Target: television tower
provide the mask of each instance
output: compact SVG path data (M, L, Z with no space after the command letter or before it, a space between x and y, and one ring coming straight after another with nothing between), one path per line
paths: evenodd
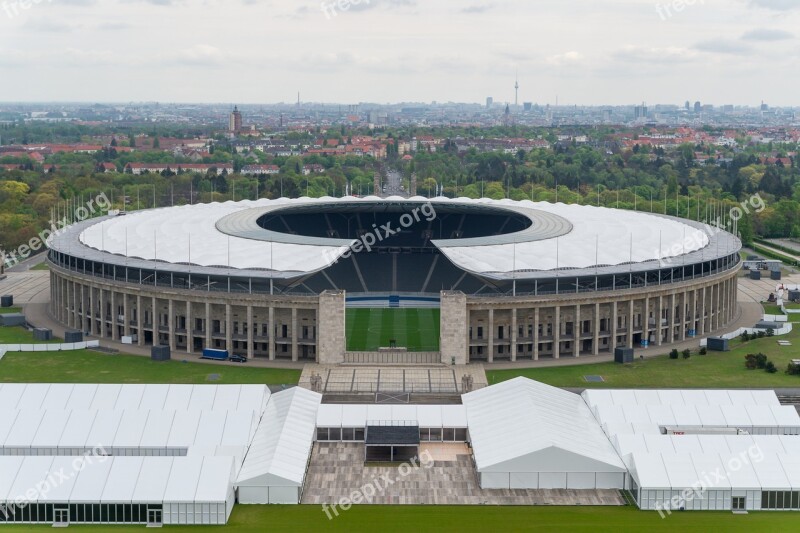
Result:
M519 88L518 75L518 71L516 75L515 88L515 109L518 109L518 96Z

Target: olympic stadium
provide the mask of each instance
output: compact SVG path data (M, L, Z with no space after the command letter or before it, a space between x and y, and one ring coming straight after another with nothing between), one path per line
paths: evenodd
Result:
M659 346L713 333L736 319L740 241L730 233L710 230L702 223L660 215L588 206L505 200L325 197L217 203L171 207L92 219L73 225L51 239L49 257L51 269L51 314L67 327L117 341L169 346L173 351L195 354L213 347L252 358L330 363L429 363L510 362L599 355L620 347Z

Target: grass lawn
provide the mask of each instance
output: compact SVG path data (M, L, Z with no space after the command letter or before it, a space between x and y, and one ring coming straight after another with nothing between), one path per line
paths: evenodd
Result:
M60 343L62 340L42 341L34 340L33 333L22 327L10 327L0 326L0 344L37 344Z
M163 362L154 362L145 357L128 355L110 355L87 350L65 352L8 353L0 363L0 382L49 383L186 383L295 385L299 380L301 371L292 369L251 368L246 365L236 366L193 363L183 363L178 360ZM32 342L32 334L23 328L15 327L0 327L0 343L17 344ZM219 375L217 380L208 379L211 374Z
M203 531L207 529L240 532L286 531L299 532L341 531L346 532L378 531L385 533L419 531L454 532L519 531L562 531L595 533L600 531L627 532L702 532L713 531L738 532L791 531L797 529L798 513L782 512L751 513L747 515L734 515L729 512L695 512L675 513L662 519L657 512L643 512L631 507L536 507L462 506L355 506L329 521L321 506L239 506L235 508L227 527L221 528L206 526L167 526L165 530L178 533ZM70 526L69 531L142 531L144 526ZM4 525L10 532L53 531L51 526L20 526Z
M22 312L21 308L15 307L10 307L6 308L0 308L0 314L5 314L20 313Z
M800 377L785 375L785 371L790 360L800 358L800 328L796 328L793 332L785 336L758 339L744 343L737 339L731 341L731 352L712 352L700 357L695 349L690 359L671 360L667 355L623 365L614 363L604 363L574 366L510 370L486 370L489 384L523 376L559 387L625 388L634 387L657 388L765 388L800 387ZM762 370L746 370L744 366L744 356L749 353L765 352L778 368L778 374L769 374ZM584 375L600 375L605 379L605 383L586 383ZM776 340L790 340L794 346L780 347Z
M346 315L346 325L347 347L348 351L376 351L379 347L390 347L390 341L395 339L397 347L404 347L411 351L437 351L439 346L440 309L418 309L396 308L394 309L348 309Z
M43 262L29 269L32 271L48 271L49 267L47 263Z
M784 313L780 307L776 305L764 303L762 305L764 309L765 314L774 315L783 315Z
M182 363L178 361L154 362L145 357L126 355L108 355L86 350L68 352L8 353L0 363L0 382L45 383L144 383L167 384L175 383L196 384L210 383L215 384L244 384L295 385L299 380L301 371L290 369L251 368L246 365L237 366L193 363ZM218 380L209 380L211 374L217 374Z

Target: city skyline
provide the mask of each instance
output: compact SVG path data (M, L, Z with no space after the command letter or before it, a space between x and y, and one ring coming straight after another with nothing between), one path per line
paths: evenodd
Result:
M460 102L480 104L491 95L497 104L515 102L515 76L518 71L520 90L519 101L547 105L633 105L638 102L682 105L685 100L756 107L763 101L776 108L800 105L791 88L800 47L793 29L800 17L800 6L781 0L669 0L543 1L533 4L512 0L492 3L444 1L426 4L415 0L300 1L287 5L275 1L113 0L50 1L23 5L7 0L0 3L0 71L4 73L0 102L168 102L257 104L271 102L293 102L300 89L303 102L336 103Z

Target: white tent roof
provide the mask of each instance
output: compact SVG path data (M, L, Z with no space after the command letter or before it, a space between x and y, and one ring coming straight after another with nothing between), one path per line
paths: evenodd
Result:
M160 503L164 500L164 496L171 474L174 458L172 457L146 457L142 465L137 481L136 485L131 494L131 500L143 503Z
M521 377L463 395L476 463L479 471L498 468L515 461L525 461L525 457L543 451L564 452L565 458L569 455L581 457L611 471L624 471L624 465L583 400L578 395ZM548 465L542 464L538 468L548 471Z
M114 460L105 483L100 501L104 503L122 503L131 502L133 493L144 462L145 457L126 457L127 460L121 461Z
M315 434L317 413L322 398L320 394L299 387L295 387L288 390L273 394L267 406L238 476L237 484L241 486L268 486L274 484L280 486L302 486Z
M582 397L603 426L608 428L610 424L630 424L631 430L635 424L652 424L658 426L764 428L800 428L800 416L792 406L781 406L774 391L750 390L587 390L582 393ZM621 425L613 432L607 432L611 436L617 431L630 431Z

